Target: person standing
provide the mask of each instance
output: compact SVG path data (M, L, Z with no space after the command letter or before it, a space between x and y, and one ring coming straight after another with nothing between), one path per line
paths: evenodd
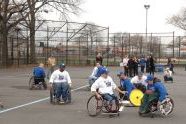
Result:
M98 55L96 57L96 63L100 63L102 66L103 58L102 56L101 53L98 53Z
M152 55L149 57L149 64L150 66L149 67L150 71L149 69L150 75L152 75L150 74L154 75L155 67L155 66L154 62L155 64L154 59Z
M134 76L137 75L138 75L138 66L139 62L137 58L135 57L133 58L134 64L133 70Z
M146 61L146 73L149 73L150 67L150 61L149 56L147 56Z
M134 70L133 71L134 67L134 61L132 57L130 57L130 59L128 61L128 69L129 77L133 77L133 74L132 74Z
M48 62L49 69L49 73L48 71L47 75L48 80L50 76L54 71L55 65L56 65L56 61L55 57L51 56L48 58L47 64Z
M146 65L146 61L144 57L142 56L140 59L139 63L141 68L141 72L144 73L145 65Z
M124 59L123 57L123 64L125 75L129 76L128 75L128 63L129 59L127 55L126 55Z

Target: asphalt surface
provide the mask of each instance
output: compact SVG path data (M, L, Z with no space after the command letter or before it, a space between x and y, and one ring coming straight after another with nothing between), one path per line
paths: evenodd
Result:
M158 115L153 118L149 117L139 117L137 107L127 107L121 112L119 117L111 117L111 118L107 115L101 115L96 117L92 117L88 116L86 108L86 104L88 99L91 95L90 91L88 91L86 87L81 87L88 84L87 78L91 72L92 67L68 67L67 69L69 72L73 82L72 103L67 105L51 105L48 99L49 95L49 91L39 90L28 90L28 85L29 75L31 72L31 68L13 69L0 69L0 98L4 105L4 109L0 109L0 124L63 124L94 124L98 123L109 124L117 123L118 124L122 123L131 124L155 124L159 123L170 124L185 124L186 120L186 94L185 90L186 86L186 71L184 71L184 68L175 68L174 83L167 83L165 84L171 97L173 98L175 105L174 111L168 117L164 118ZM118 85L118 80L116 76L117 71L120 70L119 67L109 67L110 73L114 80ZM157 74L155 75L162 79L162 74ZM81 88L77 90L77 88Z

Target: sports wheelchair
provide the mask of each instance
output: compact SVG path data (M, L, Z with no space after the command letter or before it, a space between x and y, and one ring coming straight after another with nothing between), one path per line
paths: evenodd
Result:
M150 99L149 103L147 107L147 109L145 113L141 113L140 109L142 108L139 108L139 113L138 111L139 116L150 115L151 115L152 118L154 116L152 115L156 112L160 113L160 115L162 115L164 117L168 116L173 110L174 108L174 102L172 98L168 96L159 104L158 105L158 100L159 99L155 98ZM143 101L142 99L142 103L143 105Z
M67 100L67 102L58 102L56 96L56 92L54 84L53 84L51 88L50 89L50 103L55 105L56 104L66 104L71 102L71 88L69 87L67 91L67 97L68 95ZM60 99L62 100L62 95Z
M45 89L46 90L47 89L47 85L44 78L37 78L33 76L31 76L31 78L29 80L29 88L30 90L37 89L42 90L40 89Z
M119 99L114 99L110 102L112 103L108 103L108 101L102 97L99 99L95 96L97 95L93 95L88 99L87 104L87 111L89 115L90 116L94 117L101 114L105 115L109 115L110 117L114 115L119 116L120 112L121 110L122 112L123 106L124 108L122 101L121 103Z

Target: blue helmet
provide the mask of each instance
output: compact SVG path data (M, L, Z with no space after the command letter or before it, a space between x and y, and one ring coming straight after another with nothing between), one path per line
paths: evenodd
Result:
M151 81L155 78L151 75L148 75L146 81L146 82Z
M108 74L109 71L108 70L106 67L101 67L99 71L100 75L104 74Z

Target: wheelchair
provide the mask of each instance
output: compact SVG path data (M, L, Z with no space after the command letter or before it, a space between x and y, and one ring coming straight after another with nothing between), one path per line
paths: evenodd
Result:
M164 82L166 83L170 81L172 84L173 82L173 77L170 77L164 76Z
M42 89L46 90L47 89L47 85L44 78L35 78L34 76L30 76L32 77L29 79L29 88L30 90L37 89L42 90Z
M119 116L121 109L120 111L120 107L124 107L122 103L118 100L115 100L113 99L111 104L109 104L107 100L102 97L102 98L99 99L95 96L97 95L93 95L88 99L87 104L87 111L89 115L90 116L94 117L99 115L101 114L105 115L109 115L110 117L115 115L118 116Z
M162 116L165 117L172 113L172 112L174 108L174 102L172 98L168 96L159 104L161 105L158 105L158 99L156 98L152 99L149 103L149 104L145 113L141 113L139 109L138 115L139 113L139 116L150 115L152 116L150 117L154 117L154 113L157 112Z
M50 103L55 105L56 104L66 104L70 102L58 102L56 96L56 92L55 87L53 84L52 87L50 89ZM67 91L68 99L70 97L71 99L71 90L69 87L69 90ZM62 100L62 95L60 99ZM69 99L66 100L69 101Z

